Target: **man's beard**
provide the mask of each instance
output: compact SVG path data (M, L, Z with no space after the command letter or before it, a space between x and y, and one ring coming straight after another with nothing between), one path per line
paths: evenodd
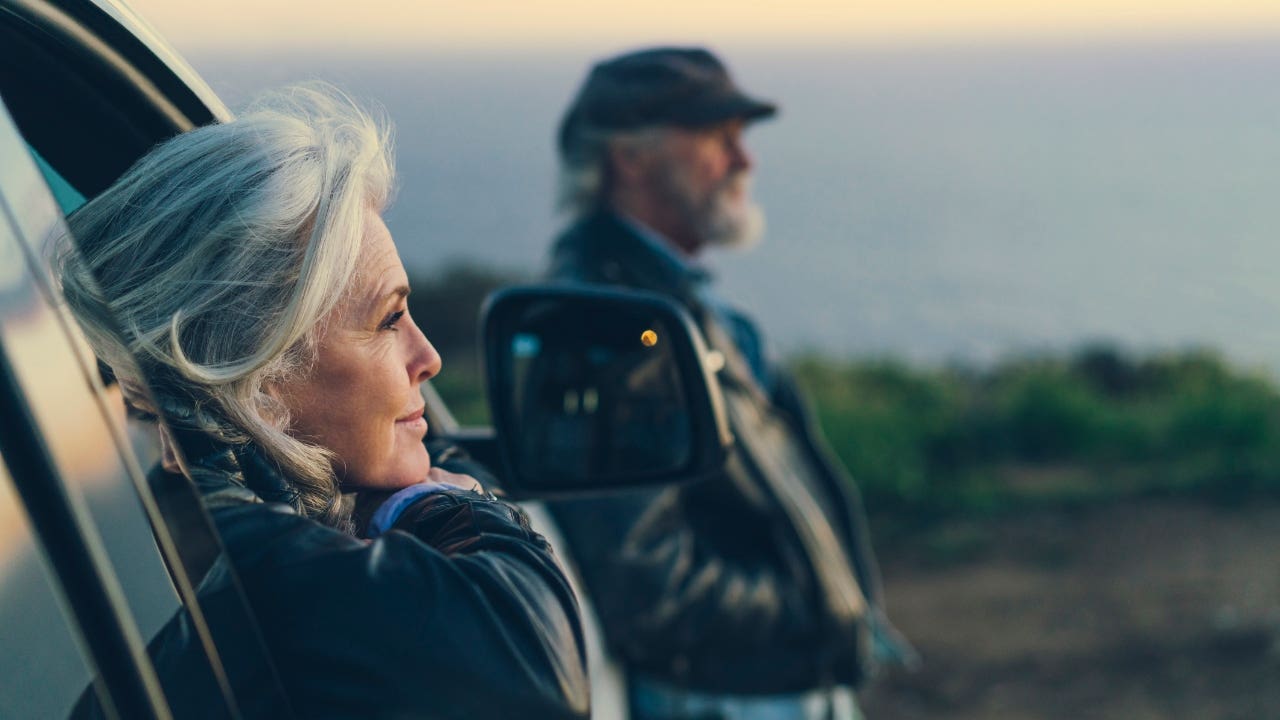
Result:
M684 223L696 237L700 247L715 247L745 249L755 246L764 235L765 221L763 210L750 196L750 176L744 172L730 175L703 198L697 198L686 177L678 170L672 169L660 181L668 202L679 212Z
M750 177L743 172L731 176L709 196L694 219L701 238L707 246L737 249L748 249L758 244L764 234L765 220L763 210L750 196ZM735 201L734 195L741 199Z

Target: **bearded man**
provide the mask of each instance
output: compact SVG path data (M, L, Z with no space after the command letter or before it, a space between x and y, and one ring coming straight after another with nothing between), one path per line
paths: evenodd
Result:
M763 233L763 215L750 196L751 157L742 141L747 124L775 115L776 106L743 94L714 54L699 48L652 48L596 63L567 111L558 133L563 202L574 218L554 245L549 279L656 291L688 308L722 363L718 376L736 443L727 469L716 479L679 487L556 503L551 506L599 613L608 645L627 671L633 718L859 718L853 689L871 675L879 659L908 660L912 652L884 619L878 575L855 485L829 452L792 378L768 356L757 325L716 296L700 259L709 246L748 246Z

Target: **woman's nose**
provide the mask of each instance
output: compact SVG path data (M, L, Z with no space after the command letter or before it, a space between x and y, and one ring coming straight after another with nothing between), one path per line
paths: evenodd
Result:
M412 328L412 345L409 363L409 376L416 385L437 375L442 367L442 358L418 326L410 317L410 324Z

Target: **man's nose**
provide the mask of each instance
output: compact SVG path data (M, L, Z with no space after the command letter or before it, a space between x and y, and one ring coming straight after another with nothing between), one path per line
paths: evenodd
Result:
M754 166L754 159L752 155L741 140L735 139L729 143L729 148L730 166L733 171L740 173L752 170Z

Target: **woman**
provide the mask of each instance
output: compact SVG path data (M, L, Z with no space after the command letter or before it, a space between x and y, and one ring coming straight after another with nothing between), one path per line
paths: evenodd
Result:
M586 684L575 600L548 547L519 510L484 493L472 467L452 449L431 464L419 385L440 371L441 359L406 311L407 277L380 214L389 197L393 176L386 131L345 97L324 87L297 87L266 97L233 122L200 128L158 145L112 186L69 218L77 250L64 253L61 277L65 295L98 354L115 372L130 402L163 416L164 466L193 478L225 544L295 712L304 717L581 717L587 713ZM160 671L183 666L181 641L163 638L152 647ZM359 521L342 493L361 493Z

